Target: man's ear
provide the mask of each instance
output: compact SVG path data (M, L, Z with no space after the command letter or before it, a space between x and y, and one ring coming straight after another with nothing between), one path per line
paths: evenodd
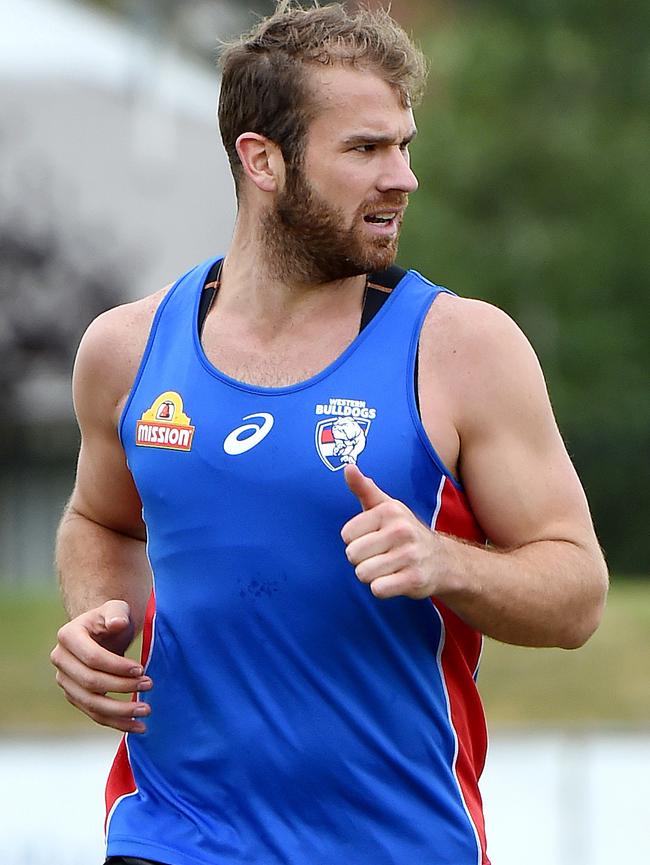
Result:
M249 131L240 135L236 142L236 147L244 172L251 182L259 189L266 192L276 192L284 186L285 172L284 158L278 145L264 136Z

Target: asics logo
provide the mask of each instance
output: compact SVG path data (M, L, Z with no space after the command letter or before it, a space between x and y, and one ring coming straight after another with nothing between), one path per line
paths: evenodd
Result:
M237 455L245 453L259 444L270 432L274 424L274 417L268 413L261 412L243 417L244 421L255 419L259 420L239 426L230 433L223 442L224 451L230 455Z

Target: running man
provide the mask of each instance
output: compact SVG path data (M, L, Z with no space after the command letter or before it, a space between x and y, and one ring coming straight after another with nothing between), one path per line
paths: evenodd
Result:
M412 107L424 87L424 58L386 12L346 12L340 5L304 9L282 2L275 13L223 52L219 121L240 204L231 248L181 276L172 287L103 314L89 327L78 352L73 387L82 440L75 488L58 532L58 562L69 621L60 631L52 659L67 699L96 722L124 732L107 785L107 855L112 865L147 862L181 865L479 865L489 863L479 785L486 750L486 729L475 683L484 635L518 645L579 647L593 634L602 613L608 578L582 489L555 424L539 365L525 337L503 311L457 296L394 264L407 198L418 189L408 154L416 129ZM122 655L143 628L143 660L137 665ZM130 704L108 695L135 692Z

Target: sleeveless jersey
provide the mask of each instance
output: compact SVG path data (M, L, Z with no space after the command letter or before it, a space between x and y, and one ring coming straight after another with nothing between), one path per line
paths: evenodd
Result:
M139 697L152 705L146 733L123 737L107 785L107 854L138 856L177 865L480 865L488 863L478 782L487 749L484 719L475 681L483 638L435 598L377 600L348 563L339 531L361 508L344 481L343 467L353 461L388 494L406 504L427 526L465 539L484 540L462 490L440 460L424 432L415 403L414 368L421 323L440 289L412 270L405 275L370 323L335 361L312 378L291 386L271 388L243 384L218 371L205 356L197 328L198 299L214 258L181 277L158 307L142 362L121 419L120 436L142 503L154 584L143 633L143 660L155 687Z

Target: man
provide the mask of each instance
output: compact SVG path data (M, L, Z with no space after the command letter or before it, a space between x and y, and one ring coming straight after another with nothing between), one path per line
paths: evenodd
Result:
M411 106L424 81L422 57L386 13L349 15L339 6L303 10L286 5L224 53L219 123L235 176L240 212L226 260L214 259L188 272L172 288L104 314L91 325L80 346L74 377L75 406L83 436L76 485L58 535L58 560L69 621L51 656L67 699L97 722L125 732L107 786L109 861L201 865L415 865L488 863L478 781L485 757L486 735L475 679L483 635L520 645L578 647L595 631L602 611L608 578L580 485L556 428L537 361L521 332L500 310L438 289L416 273L392 268L407 198L417 187L407 151L416 131ZM143 625L143 663L135 664L122 654ZM130 704L106 694L137 692Z

